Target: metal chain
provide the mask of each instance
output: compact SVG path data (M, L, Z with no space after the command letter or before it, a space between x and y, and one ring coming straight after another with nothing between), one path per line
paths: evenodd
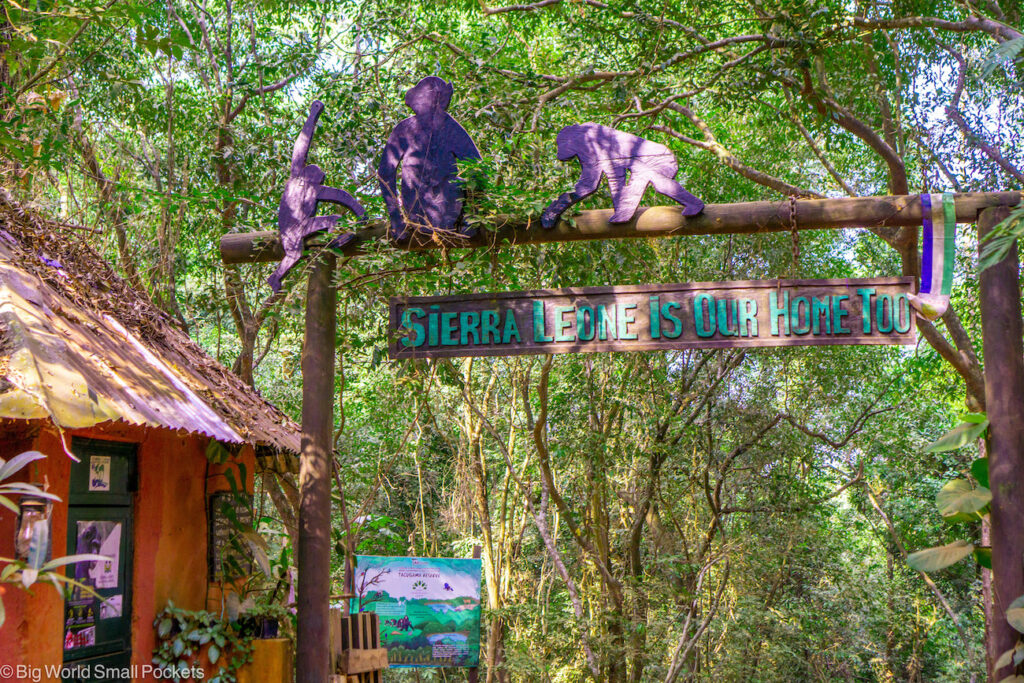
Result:
M792 268L792 276L796 277L798 273L800 250L796 214L796 206L797 198L794 194L789 197L789 211L791 238Z

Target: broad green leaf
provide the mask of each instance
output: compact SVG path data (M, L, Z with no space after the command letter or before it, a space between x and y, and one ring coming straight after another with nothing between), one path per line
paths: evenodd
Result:
M1012 675L1001 679L1000 683L1024 683L1024 676L1018 675Z
M946 483L936 495L936 503L943 517L948 517L961 513L969 514L976 513L986 506L992 499L991 492L986 488L972 486L970 482L964 479L956 479Z
M988 420L978 423L962 423L945 434L926 448L924 452L944 452L959 449L969 444L981 436L988 427Z
M220 652L219 648L215 645L211 645L208 651L208 657L211 664L215 664L219 658Z
M1005 666L1009 665L1012 660L1015 648L1011 648L1002 653L995 663L994 665L994 669L997 670Z
M172 620L168 618L163 618L165 619L161 620L158 626L158 634L160 638L165 638L170 634L171 628L173 624Z
M986 488L990 488L989 481L989 477L988 458L978 458L971 464L971 474L980 485Z
M930 548L910 554L907 559L908 565L917 571L926 572L938 571L958 562L972 553L974 549L973 545L963 540L959 540L946 545Z
M21 469L26 465L36 460L45 459L46 456L38 451L26 451L12 458L10 461L4 462L0 459L3 464L0 464L0 480L5 479Z
M3 602L2 597L0 597L0 627L2 627L4 623L5 619L5 608Z
M1007 609L1006 614L1007 621L1018 631L1024 633L1024 596L1020 596L1011 603Z
M185 644L182 639L179 638L174 640L172 648L175 656L180 656L184 650Z
M88 561L108 561L112 559L111 557L95 554L76 554L55 558L42 566L42 570L49 571L61 566Z
M986 413L969 413L960 416L960 422L977 424L984 423L988 421Z
M991 569L991 558L992 552L990 547L979 547L974 550L974 554L977 561L983 568Z

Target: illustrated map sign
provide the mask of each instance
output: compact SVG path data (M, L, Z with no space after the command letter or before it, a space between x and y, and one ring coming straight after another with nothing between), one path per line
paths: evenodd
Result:
M909 301L914 279L906 278L740 281L581 288L427 297L391 297L389 355L391 359L652 350L663 349L845 345L915 344L914 316Z
M388 650L389 664L394 667L475 667L479 666L481 560L475 559L357 556L354 577L355 598L351 602L351 612L368 611L376 612L380 619L380 644Z

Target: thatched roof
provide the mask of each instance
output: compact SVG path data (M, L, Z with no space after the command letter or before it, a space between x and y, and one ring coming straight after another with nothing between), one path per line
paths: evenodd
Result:
M101 256L73 232L34 212L8 202L0 195L0 417L19 419L49 419L62 428L80 428L111 420L206 434L222 441L267 446L277 451L299 452L300 428L205 352L144 294L130 287Z

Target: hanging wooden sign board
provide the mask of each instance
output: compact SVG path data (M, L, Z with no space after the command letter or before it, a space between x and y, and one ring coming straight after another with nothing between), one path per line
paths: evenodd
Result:
M390 359L654 350L667 349L827 345L915 344L914 317L907 297L913 290L913 278L877 278L871 279L740 281L581 288L427 297L393 297L390 301Z

